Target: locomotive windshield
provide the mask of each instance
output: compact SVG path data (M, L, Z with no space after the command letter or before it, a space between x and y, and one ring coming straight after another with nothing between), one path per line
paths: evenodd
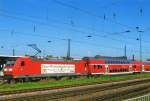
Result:
M15 63L15 61L7 61L6 64L6 66L13 66Z

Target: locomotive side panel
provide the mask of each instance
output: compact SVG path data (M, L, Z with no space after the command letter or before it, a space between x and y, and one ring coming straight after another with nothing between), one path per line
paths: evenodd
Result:
M84 67L85 61L70 62L58 61L52 62L54 61L34 61L29 58L18 58L14 66L11 67L13 67L11 73L9 73L9 77L10 76L13 78L18 78L35 77L43 77L60 76L77 75L83 75L87 74L87 68L85 69ZM9 71L7 71L6 73L5 71L5 77L7 73L8 74ZM6 70L8 68L7 66ZM10 66L9 67L10 69Z
M25 65L24 63L24 67L21 66L17 69L20 70L17 74L20 75L20 74L24 74L24 76L39 77L44 77L49 76L47 77L54 76L60 76L75 75L85 75L87 73L87 69L84 68L84 65L85 61L70 62L66 62L62 61L64 62L44 61L35 61L29 60L31 61L24 61ZM20 63L22 62L21 60Z
M34 64L33 61L32 62L30 58L19 58L16 62L16 63L13 70L13 74L15 78L23 78L30 75L36 75L40 73L40 67L39 69L38 64Z

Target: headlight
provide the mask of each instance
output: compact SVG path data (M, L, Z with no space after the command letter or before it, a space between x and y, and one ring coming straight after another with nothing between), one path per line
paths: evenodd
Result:
M10 71L12 71L12 68L7 69Z
M7 68L4 68L4 71L7 71Z

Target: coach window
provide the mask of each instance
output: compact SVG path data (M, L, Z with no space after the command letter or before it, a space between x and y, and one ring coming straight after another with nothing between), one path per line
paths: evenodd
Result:
M96 69L96 65L94 65L94 69Z
M125 68L122 70L125 72L128 70Z
M120 72L124 72L122 68L121 67Z
M120 67L119 72L121 72L121 68Z
M126 72L126 70L127 69L123 68L123 72Z
M21 61L21 66L24 66L25 64L25 62L23 61Z
M136 65L134 65L133 68L136 68Z
M127 72L127 70L128 69L124 68L124 72Z
M123 70L124 69L120 68L120 72L123 72Z
M100 65L98 65L98 69L102 68L102 66Z
M125 72L125 69L123 67L122 71Z
M116 69L116 72L119 72L119 69Z

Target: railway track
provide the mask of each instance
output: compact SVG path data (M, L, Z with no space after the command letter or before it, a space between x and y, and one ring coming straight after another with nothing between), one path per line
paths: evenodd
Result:
M13 94L16 93L14 94L26 93L30 92L43 91L48 90L61 89L74 87L83 86L90 85L99 84L103 84L100 82L95 82L93 83L80 84L72 85L60 86L54 87L50 87L38 88L28 89L18 90L8 91L4 91L0 92L0 96ZM120 82L118 81L112 81L115 82ZM105 83L109 83L109 82L102 82ZM138 79L137 82L139 82ZM111 83L113 82L110 82L110 84ZM148 79L149 79L149 78L148 77Z
M82 86L91 85L98 84L102 84L99 82L96 82L92 83L80 84L70 85L60 86L50 87L38 88L28 89L18 90L8 91L4 91L0 92L0 96L13 94L16 93L14 94L26 93L39 91L52 90L57 89L61 89L68 88ZM106 81L105 83L107 83Z
M64 100L68 99L68 101L73 100L73 101L75 100L71 98L79 99L78 95L79 96L83 98L81 99L85 99L85 101L87 101L87 99L97 100L101 101L106 100L106 101L108 100L107 98L111 99L111 98L115 97L116 98L122 97L121 96L128 92L135 92L135 91L139 92L141 90L142 92L142 89L150 91L150 78L143 78L145 79L123 81L110 83L101 84L85 86L84 87L80 87L66 88L62 90L63 89L52 90L48 90L44 92L43 92L38 91L37 93L33 94L34 93L27 94L23 93L23 96L19 96L16 94L10 95L12 94L3 95L3 97L0 97L1 100L0 101L35 101L42 101L40 100L49 101L54 101L59 99ZM88 97L89 94L96 94L92 96L94 97ZM134 89L132 89L133 87L134 84ZM42 89L40 90L42 91ZM109 93L110 92L112 93Z
M43 91L49 90L60 89L68 88L82 86L91 85L100 84L104 84L100 82L95 82L93 83L80 84L72 85L61 86L55 87L48 87L40 88L26 89L21 90L7 91L0 92L0 96L13 94L16 93L14 94L26 93L30 92ZM124 83L125 86L127 84L125 83L121 81L122 82L118 81L115 81L111 82L104 82L104 83L109 85L107 86L111 85L116 84L112 82L120 82L117 84ZM149 81L150 79L150 78L145 78L144 79L140 79L140 80L137 79L136 81L136 78L134 82L136 83L141 82L143 81L141 80L145 81ZM132 80L129 80L128 84L132 83Z
M116 89L117 90L114 90L110 91L112 90L108 91L111 93L105 94L95 98L95 101L118 101L119 99L119 101L133 97L140 95L149 93L150 91L150 83L146 83L142 84L139 84L133 87L133 86L124 87Z

